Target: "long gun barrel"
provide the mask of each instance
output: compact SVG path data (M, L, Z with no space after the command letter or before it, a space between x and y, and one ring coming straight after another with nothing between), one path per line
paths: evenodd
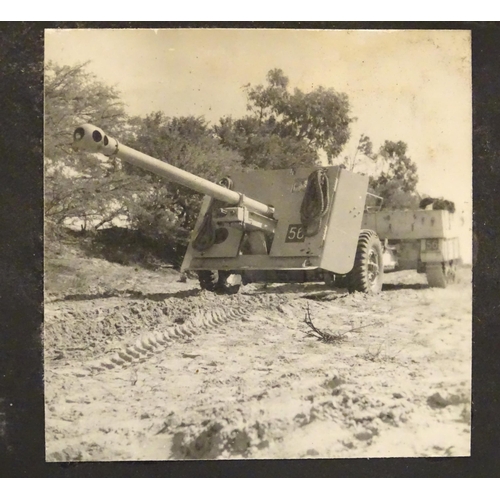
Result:
M146 170L201 193L212 197L231 205L241 205L252 211L265 216L272 216L274 212L273 207L247 197L242 194L199 177L160 160L156 159L122 144L115 139L108 136L99 128L90 124L85 124L76 128L73 135L73 147L75 151L81 150L93 153L101 153L107 156L115 156L138 167Z

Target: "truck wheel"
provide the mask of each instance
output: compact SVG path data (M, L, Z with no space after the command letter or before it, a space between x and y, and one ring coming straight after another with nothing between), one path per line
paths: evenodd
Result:
M442 263L435 264L431 264L427 263L426 266L426 274L428 285L431 287L442 288L446 288L447 284L445 274Z
M448 284L454 283L458 281L457 270L457 266L456 261L452 261L447 265L445 267L445 273L446 279Z
M200 286L203 290L224 294L234 294L238 292L241 285L241 276L225 271L199 271L198 275Z
M381 243L376 233L371 230L362 230L359 237L355 259L353 269L346 275L348 292L352 293L357 291L370 294L376 294L380 292L382 288L383 278L383 251Z
M430 287L442 288L446 288L448 284L454 283L456 280L456 262L451 262L447 263L426 264L426 275L428 283Z

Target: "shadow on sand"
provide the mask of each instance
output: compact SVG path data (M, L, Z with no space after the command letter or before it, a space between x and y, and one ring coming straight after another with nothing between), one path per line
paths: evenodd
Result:
M154 293L146 294L136 290L119 290L107 291L102 293L88 294L71 294L55 300L53 302L64 301L80 301L100 299L111 298L127 298L143 300L162 301L171 298L186 298L200 295L201 290L198 288L185 290L168 293Z
M382 289L382 291L409 290L420 290L429 288L428 284L415 283L405 284L395 283L397 284L383 284Z

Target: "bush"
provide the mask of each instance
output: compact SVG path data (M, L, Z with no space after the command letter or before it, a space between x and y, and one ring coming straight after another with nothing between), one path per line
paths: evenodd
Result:
M113 227L106 229L102 229L89 234L85 239L84 247L87 255L92 257L103 258L111 262L126 265L139 265L149 269L156 269L166 266L173 266L176 270L180 268L187 246L181 243L174 243L167 237L153 239L140 231L126 228Z

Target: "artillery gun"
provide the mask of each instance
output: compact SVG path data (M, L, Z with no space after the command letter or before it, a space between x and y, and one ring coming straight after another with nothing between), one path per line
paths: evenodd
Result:
M351 292L359 291L372 294L381 292L384 268L383 259L384 248L377 234L377 222L363 220L369 177L348 171L340 167L318 167L282 170L235 172L216 183L211 182L133 149L108 136L98 127L86 123L75 130L73 136L73 149L113 156L206 195L180 270L197 272L201 288L212 291L234 293L242 283L257 282L312 282L325 281L328 285L346 287Z
M241 283L258 282L310 282L325 281L329 286L346 287L350 292L379 293L382 288L384 261L396 269L414 269L426 273L429 286L443 288L455 280L457 264L461 261L457 231L458 223L447 210L401 210L370 212L366 204L368 177L337 167L319 167L264 171L234 172L216 184L121 144L93 125L85 124L75 129L73 136L73 149L113 156L206 195L180 270L197 272L202 289L229 293L237 291ZM396 259L387 258L396 254Z

